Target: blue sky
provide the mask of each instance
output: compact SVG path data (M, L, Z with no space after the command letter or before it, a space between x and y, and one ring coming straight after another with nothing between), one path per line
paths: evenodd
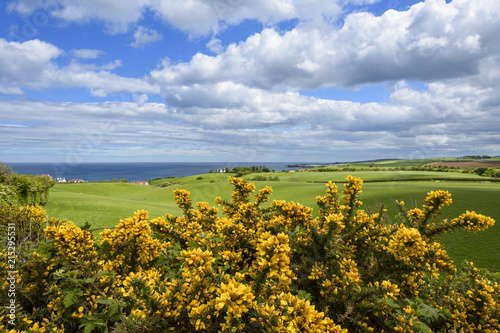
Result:
M60 162L72 164L90 162L151 161L255 162L268 161L328 162L391 158L418 158L460 156L474 154L500 155L500 58L500 2L491 0L330 0L139 0L9 0L0 4L0 162Z

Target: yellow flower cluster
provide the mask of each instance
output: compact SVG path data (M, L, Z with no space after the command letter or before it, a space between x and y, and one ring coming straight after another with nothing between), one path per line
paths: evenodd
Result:
M257 310L261 316L259 320L263 327L267 327L267 332L278 332L283 333L288 332L301 333L299 332L318 333L326 332L337 333L347 333L348 329L342 329L341 326L336 324L322 312L317 311L313 305L307 300L300 299L296 296L289 293L281 293L281 294L271 297L266 304L257 306Z
M342 191L344 203L350 208L360 207L362 205L362 201L358 199L358 194L362 192L362 187L363 181L360 179L349 175L346 179L346 183L344 186L344 190Z
M231 279L226 283L222 283L217 293L218 295L215 301L215 315L217 316L222 312L226 315L224 316L225 322L221 324L222 331L229 331L234 329L239 330L244 328L240 319L244 313L247 313L254 305L253 301L255 297L253 294L252 288L248 285L243 284Z
M467 231L477 232L485 230L490 227L494 225L495 221L491 218L474 212L465 211L467 212L462 214L459 217L452 220L452 226L457 225L463 227Z
M49 226L44 230L48 239L54 240L56 248L62 256L75 261L80 261L84 257L90 255L95 255L95 250L93 244L92 235L89 231L84 231L72 223L65 223L62 225L57 227L53 226Z
M398 295L399 297L400 290L397 284L394 284L389 281L385 280L381 282L380 286L387 291L384 296L386 298L390 298L394 300L397 300ZM378 285L375 286L378 287Z
M474 267L473 263L470 263L468 275L466 276L469 287L465 293L459 293L454 290L444 296L445 303L450 309L452 320L448 325L449 328L466 332L487 332L491 333L500 331L500 301L499 297L500 291L500 286L498 282L490 280L484 277L478 269Z
M151 237L151 229L148 222L148 215L146 211L141 210L134 213L133 217L121 220L114 230L106 229L101 234L101 246L106 243L110 245L109 258L101 263L103 271L111 271L116 270L119 272L124 273L147 267L165 247L165 244L161 244L160 241Z
M256 250L256 256L249 273L254 279L261 278L260 274L265 274L265 282L263 285L265 289L273 289L276 291L288 291L290 284L295 277L289 266L290 264L290 259L291 249L289 245L289 241L288 236L283 233L277 235L273 235L269 232L266 232L261 235L257 241Z
M415 310L411 306L407 305L409 306L404 307L402 313L396 317L397 325L394 327L394 331L399 332L421 332L421 326L418 326L422 323L419 320Z
M330 181L326 184L327 190L325 196L323 197L320 196L316 197L316 202L319 207L319 212L320 216L324 216L330 213L334 212L338 212L339 208L337 188L336 184Z
M48 218L43 208L37 204L36 205L21 207L13 205L0 205L0 232L3 236L8 234L8 226L15 225L16 231L16 245L26 245L26 242L31 242L36 243L44 240L45 236L44 232L44 228L48 226L59 226L63 221L53 218Z
M395 234L391 236L389 242L387 251L393 255L398 260L409 262L410 260L423 256L427 252L428 248L428 244L422 237L420 233L417 229L413 228L408 228L402 225L401 225Z
M428 211L437 211L444 207L452 204L451 194L447 191L440 190L438 191L432 191L428 193L428 195L424 201L424 209Z
M9 329L5 327L2 323L6 317L4 316L0 316L0 332L11 333L35 333L33 332L42 333L51 333L49 332L58 333L64 333L65 331L64 327L55 327L50 324L49 320L45 318L40 322L35 322L26 318L22 319L18 326L22 326L22 329Z
M327 297L335 297L338 295L343 302L347 299L347 295L354 292L358 292L362 289L360 284L361 278L355 260L343 258L338 263L338 273L328 278L324 272L319 274L317 273L313 276L318 276L322 275L326 277L323 281L321 285L322 286L321 295Z
M288 203L283 200L274 200L271 205L271 209L275 212L269 219L269 223L275 228L286 231L292 231L299 227L303 229L308 230L311 225L312 219L312 209L308 207L305 207L297 203L293 202Z

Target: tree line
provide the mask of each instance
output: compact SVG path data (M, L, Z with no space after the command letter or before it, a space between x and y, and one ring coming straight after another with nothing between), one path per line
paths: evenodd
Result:
M20 174L13 172L11 167L4 163L0 163L0 204L15 205L36 205L34 204L44 205L48 202L49 196L49 190L55 183L51 177L43 176L39 176L28 174Z
M261 166L256 166L242 167L238 166L233 168L226 167L228 168L223 169L225 173L235 173L237 177L240 177L244 175L256 173L265 173L274 172L274 171L263 165ZM215 171L211 170L210 169L209 173L213 173Z

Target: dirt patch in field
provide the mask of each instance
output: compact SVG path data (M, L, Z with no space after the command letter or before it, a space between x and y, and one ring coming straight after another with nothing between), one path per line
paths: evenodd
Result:
M464 162L459 161L456 161L452 162L440 162L429 164L429 165L433 167L444 166L459 168L469 168L473 169L481 167L498 168L500 168L500 161L462 161Z

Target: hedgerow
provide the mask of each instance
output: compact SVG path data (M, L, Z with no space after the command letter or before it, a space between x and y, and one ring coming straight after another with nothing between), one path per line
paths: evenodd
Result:
M421 208L406 209L404 202L397 202L400 212L397 222L389 222L382 207L370 214L361 209L362 180L349 176L340 195L332 182L326 183L326 195L315 198L320 212L314 219L311 208L292 202L275 200L266 205L273 190L267 186L255 194L255 185L238 178L228 178L235 188L229 200L215 198L216 208L204 203L193 203L187 190L175 190L174 197L183 214L149 219L146 211L137 211L134 216L120 221L118 225L97 235L67 222L52 223L44 229L44 237L36 251L18 251L16 283L16 327L12 326L6 306L2 308L0 329L9 332L164 332L169 331L240 332L497 332L500 327L500 289L496 276L478 269L471 263L457 268L436 237L453 230L478 232L494 225L492 218L469 211L452 220L437 220L442 208L452 203L451 194L445 191L430 191ZM3 282L0 299L7 299L9 268L3 259L0 265L0 276Z

